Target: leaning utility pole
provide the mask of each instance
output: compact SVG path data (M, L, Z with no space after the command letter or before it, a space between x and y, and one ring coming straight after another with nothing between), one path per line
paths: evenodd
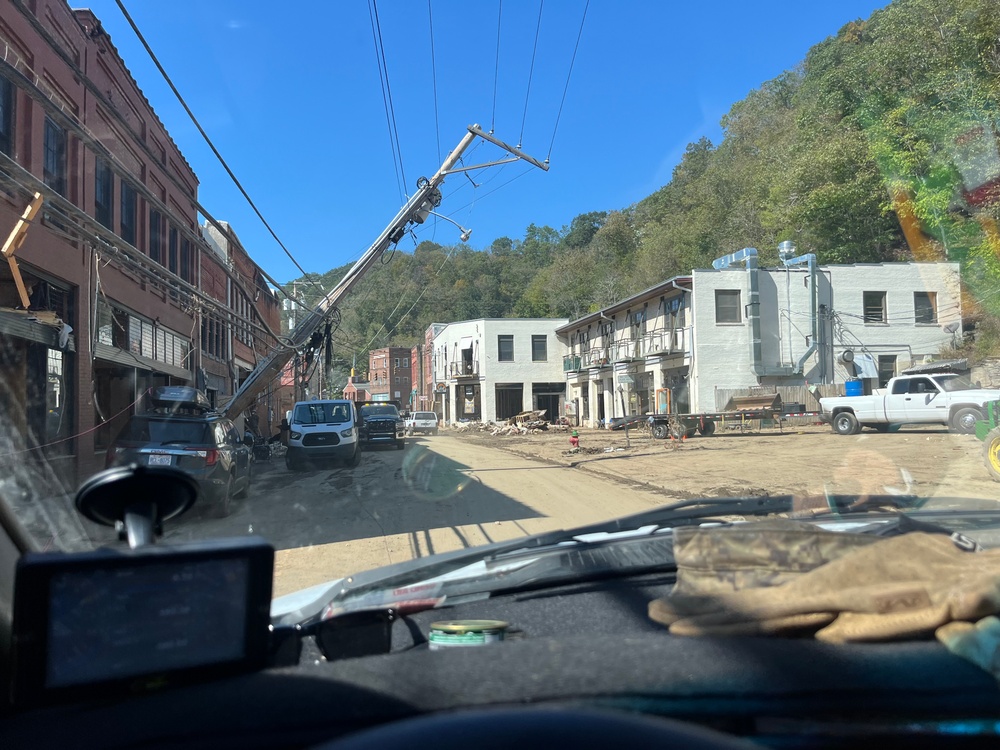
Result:
M322 298L316 308L302 318L288 336L287 345L278 345L249 375L223 410L226 417L235 418L250 406L261 389L281 372L289 360L310 341L340 302L391 245L399 242L405 235L410 224L422 224L433 209L441 203L442 197L439 187L447 175L523 160L545 171L548 165L499 140L476 125L470 125L466 134L430 179L420 177L417 182L417 190L339 283ZM493 143L512 155L508 158L468 167L453 168L476 137Z

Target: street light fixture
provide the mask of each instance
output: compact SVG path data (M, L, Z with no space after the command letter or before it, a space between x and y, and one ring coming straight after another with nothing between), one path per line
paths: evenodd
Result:
M467 242L471 236L472 230L465 228L449 217L437 213L433 211L429 211L429 214L446 221L457 227L461 231L460 238L462 242Z

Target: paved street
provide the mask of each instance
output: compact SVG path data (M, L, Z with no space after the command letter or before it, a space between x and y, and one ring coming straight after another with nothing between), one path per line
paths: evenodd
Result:
M573 469L509 454L453 435L410 438L404 451L383 447L365 451L361 465L354 469L333 465L311 471L289 472L279 458L260 465L250 493L227 519L205 518L195 511L167 529L166 542L257 533L267 538L278 550L274 594L278 595L360 570L427 555L597 521L639 511L663 502L662 497Z

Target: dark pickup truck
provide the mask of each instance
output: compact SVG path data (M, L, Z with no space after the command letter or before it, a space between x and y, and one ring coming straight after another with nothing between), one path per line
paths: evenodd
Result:
M405 449L405 423L399 411L398 403L391 401L368 401L358 403L360 418L359 432L360 444L366 446L381 444L394 444L399 449Z

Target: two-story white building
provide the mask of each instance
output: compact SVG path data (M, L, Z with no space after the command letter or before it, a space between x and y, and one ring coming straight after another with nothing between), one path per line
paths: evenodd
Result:
M597 426L614 417L626 414L690 410L686 386L692 361L691 326L691 277L675 277L627 299L558 328L556 334L567 350L563 363L567 386L566 401L568 415L589 426Z
M758 386L773 389L821 384L842 391L848 381L863 393L878 387L903 368L931 360L961 332L962 318L958 263L891 263L818 266L813 255L796 256L788 247L781 268L758 268L755 250L749 248L717 260L713 269L697 269L689 277L674 278L621 302L559 328L556 333L568 350L564 360L569 408L578 410L580 423L594 427L618 415L657 412L712 412L726 409L733 392Z
M435 387L435 408L449 425L461 421L503 421L523 411L545 408L547 418L554 419L562 415L565 390L562 365L563 349L554 331L568 321L564 319L482 319L450 323L441 327L433 337L433 368Z

